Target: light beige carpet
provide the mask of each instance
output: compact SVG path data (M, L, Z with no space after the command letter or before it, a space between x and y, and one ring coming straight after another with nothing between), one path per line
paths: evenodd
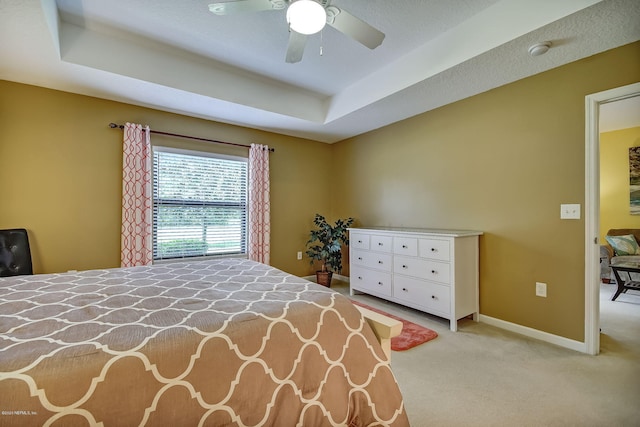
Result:
M640 426L640 292L622 294L616 302L609 301L616 285L601 285L601 355L590 356L466 319L459 321L459 332L450 332L448 321L365 295L354 296L360 301L434 330L440 335L437 339L407 351L392 353L392 367L404 396L406 407L412 426L636 426ZM348 295L348 284L334 280L332 288Z

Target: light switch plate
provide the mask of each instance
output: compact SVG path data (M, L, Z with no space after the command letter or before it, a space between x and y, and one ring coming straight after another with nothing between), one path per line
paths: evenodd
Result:
M540 282L536 282L536 286L535 293L536 291L536 296L543 297L547 297L547 284L545 283Z
M581 213L581 204L561 204L561 212L560 219L580 219Z

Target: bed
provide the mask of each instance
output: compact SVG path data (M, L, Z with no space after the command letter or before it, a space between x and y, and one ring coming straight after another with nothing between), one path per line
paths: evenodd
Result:
M326 426L409 425L401 396L386 355L361 313L341 294L263 264L241 259L221 259L140 267L0 278L0 425L108 426L166 425L249 426Z

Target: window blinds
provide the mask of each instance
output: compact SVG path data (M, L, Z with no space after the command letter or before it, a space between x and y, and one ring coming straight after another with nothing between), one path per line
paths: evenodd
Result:
M198 256L246 253L247 219L247 159L217 156L206 153L181 152L155 147L154 152L153 163L153 247L154 259L182 258Z

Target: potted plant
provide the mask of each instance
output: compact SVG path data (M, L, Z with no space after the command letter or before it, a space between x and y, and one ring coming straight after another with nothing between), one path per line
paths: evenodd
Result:
M338 219L333 226L327 222L324 216L316 214L314 220L315 229L311 230L309 239L307 243L308 250L306 252L312 266L316 260L321 262L321 270L316 272L317 283L325 286L330 287L333 272L340 273L342 269L342 245L348 245L348 227L354 223L354 218Z

